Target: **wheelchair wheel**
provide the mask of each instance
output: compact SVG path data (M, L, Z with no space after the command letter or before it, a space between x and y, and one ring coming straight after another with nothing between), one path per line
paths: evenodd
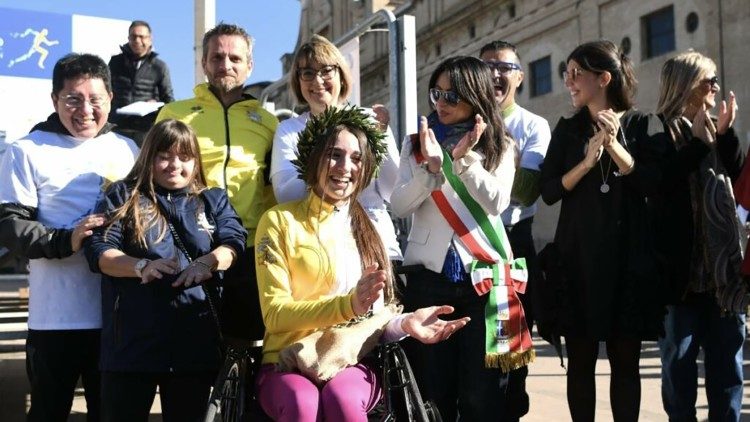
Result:
M435 404L431 400L424 403L425 412L429 422L442 422L442 419L440 413Z
M245 416L245 406L246 394L245 377L247 369L247 351L238 351L230 348L218 376L209 400L209 405L204 422L241 422Z
M220 405L220 420L223 422L238 422L242 421L245 405L244 407L245 389L243 375L244 371L242 367L244 366L242 362L238 362L231 366L224 383L222 387Z

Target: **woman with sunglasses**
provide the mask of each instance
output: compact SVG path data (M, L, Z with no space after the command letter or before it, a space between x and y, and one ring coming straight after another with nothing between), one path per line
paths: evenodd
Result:
M564 336L568 360L567 387L568 404L573 421L594 421L596 399L595 366L601 341L605 342L612 375L610 382L610 400L614 421L637 421L640 407L640 385L639 362L642 339L657 339L663 313L647 211L647 198L657 192L659 177L659 158L665 149L666 139L659 118L633 109L633 100L637 84L630 60L610 41L600 40L579 45L568 57L564 80L576 111L572 117L560 119L553 131L541 175L541 196L548 205L562 201L555 239L561 268L559 280L547 283L563 291L558 297L556 334Z
M291 162L296 159L298 136L305 126L310 117L322 114L329 107L340 107L346 105L346 99L350 94L353 82L349 66L338 48L325 38L314 34L310 41L300 46L295 56L290 72L292 89L298 102L309 106L309 111L280 123L274 136L270 177L277 202L281 203L305 198L307 191L305 183L297 177L297 172ZM398 176L398 149L390 129L381 123L380 127L384 130L386 135L387 153L378 175L362 193L359 199L375 225L385 245L391 260L402 261L402 254L396 238L394 227L386 207Z
M413 217L404 262L409 269L403 303L407 310L446 303L456 308L453 317L470 317L471 321L461 332L442 343L427 347L420 344L408 344L420 388L427 399L435 402L444 420L453 421L459 413L462 420L496 420L506 413L505 399L508 371L534 358L522 313L515 313L513 334L528 341L526 349L515 350L501 357L497 350L487 350L487 341L494 344L498 333L507 334L508 321L499 321L496 308L490 309L495 301L507 300L507 286L495 286L494 269L504 269L495 244L487 245L487 237L493 234L478 233L480 219L491 231L500 226L500 238L507 241L499 214L508 206L515 169L512 141L506 134L498 104L489 67L479 59L471 57L453 57L442 62L433 73L429 82L430 102L435 112L421 119L419 133L405 138L402 148L399 180L391 199L392 211L401 218ZM471 228L471 235L483 239L488 258L479 263L464 230L465 226ZM471 216L463 214L460 223L450 217L450 211L458 208L471 211ZM488 274L489 286L484 277L477 279L480 283L475 286L471 276L476 273ZM505 248L504 260L511 258L509 248ZM505 291L505 299L497 296L498 289Z
M671 139L665 168L663 193L654 204L658 212L657 236L659 250L667 264L665 276L668 302L664 336L659 340L662 364L662 397L669 420L696 420L695 404L697 389L697 359L700 347L705 353L706 390L710 420L739 421L743 394L743 346L745 338L745 313L749 298L748 288L739 271L741 259L740 235L741 229L736 212L731 183L737 182L745 157L737 136L732 128L737 108L735 96L730 90L728 103L721 101L717 120L712 119L708 112L716 106L716 95L720 90L714 61L701 54L693 51L680 54L666 61L662 68L660 93L657 110Z

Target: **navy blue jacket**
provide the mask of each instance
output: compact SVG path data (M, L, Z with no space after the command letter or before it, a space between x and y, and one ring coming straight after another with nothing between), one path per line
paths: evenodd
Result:
M215 370L219 363L220 353L217 328L201 285L186 289L174 288L170 285L178 275L164 277L143 285L138 278L114 277L102 274L102 303L103 319L100 366L104 371L161 372L177 372ZM244 250L247 234L223 189L215 188L206 190L198 197L188 195L186 190L171 191L157 187L157 199L162 210L164 209L193 260L221 245L232 247L240 257ZM101 272L98 262L102 253L110 249L117 249L132 257L152 259L178 258L182 269L187 266L187 260L177 246L168 227L163 239L157 241L161 231L158 223L146 232L147 250L137 244L130 229L117 222L108 229L100 228L85 242L85 253L92 271ZM122 180L113 184L97 206L97 213L112 213L129 198L131 190ZM207 282L209 287L216 288L216 283Z

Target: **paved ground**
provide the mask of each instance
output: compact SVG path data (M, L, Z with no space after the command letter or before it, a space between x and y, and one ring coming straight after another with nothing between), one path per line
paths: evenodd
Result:
M0 421L8 422L23 421L29 400L23 349L25 335L26 301L18 297L18 288L25 284L25 280L6 276L0 276ZM531 397L531 413L523 418L523 422L569 421L565 391L565 372L560 366L553 348L540 339L535 339L538 355L537 360L530 367L528 387ZM660 365L656 343L646 343L643 348L641 361L642 389L641 421L667 421L661 406L659 373ZM612 421L608 397L609 369L605 352L602 348L597 366L597 421ZM80 389L76 396L70 421L85 421L85 403ZM750 422L750 387L746 383L742 420ZM698 410L699 420L706 420L707 412L705 396L701 390L699 394ZM152 409L152 422L161 420L158 398ZM746 381L750 361L745 359ZM750 350L746 344L745 356L750 358ZM704 380L702 372L699 382L702 388Z

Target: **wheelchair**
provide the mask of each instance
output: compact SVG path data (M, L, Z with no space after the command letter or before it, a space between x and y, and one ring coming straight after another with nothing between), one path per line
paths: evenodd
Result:
M256 399L254 388L254 379L260 368L262 344L257 342L238 342L228 345L225 360L221 368L209 399L209 405L204 422L271 421L269 417L264 414ZM422 398L410 365L401 345L397 342L380 344L373 354L373 358L382 377L383 393L383 400L369 415L369 421L392 422L412 421L421 422L442 422L439 412L432 402L425 402Z

